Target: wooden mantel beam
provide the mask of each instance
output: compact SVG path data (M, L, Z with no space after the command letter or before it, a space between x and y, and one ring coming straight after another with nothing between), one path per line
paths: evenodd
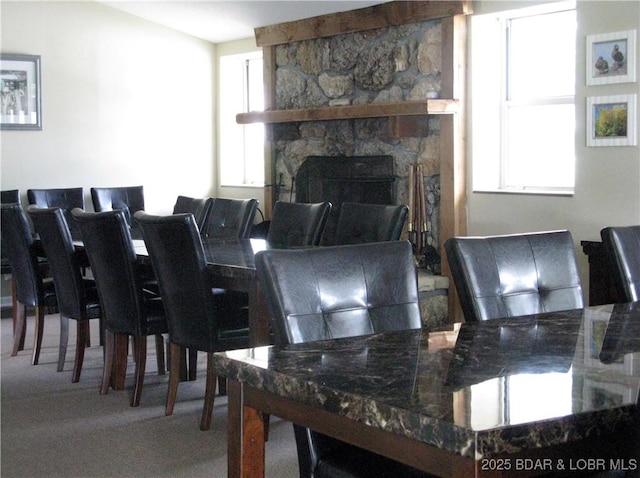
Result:
M468 14L472 12L471 1L467 0L443 1L433 0L431 1L394 1L360 9L350 11L324 15L296 21L256 28L255 33L257 46L264 47L361 31L391 26L425 21L463 14Z

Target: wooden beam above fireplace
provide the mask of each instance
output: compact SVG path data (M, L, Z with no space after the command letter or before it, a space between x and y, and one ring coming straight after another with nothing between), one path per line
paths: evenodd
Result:
M465 0L461 1L457 0L443 1L433 0L431 1L394 1L351 11L324 15L296 21L256 28L255 33L257 46L264 47L361 31L397 25L426 21L470 13L472 9L470 1Z
M356 119L380 117L413 116L422 116L430 114L452 114L458 111L458 101L450 99L433 99L433 100L362 104L354 105L308 108L242 113L235 116L238 124L263 123L279 123L333 120Z

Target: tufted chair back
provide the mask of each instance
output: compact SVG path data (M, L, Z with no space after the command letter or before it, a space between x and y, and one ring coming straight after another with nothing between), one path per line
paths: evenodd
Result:
M340 214L337 222L334 245L341 245L399 240L408 214L408 207L404 205L365 204L345 202L341 204Z
M420 328L421 324L417 290L416 273L410 243L403 241L303 249L261 251L256 256L256 269L271 315L276 344L296 343L369 334L393 330Z
M267 250L259 252L255 259L257 273L270 314L275 343L281 345L363 335L390 331L421 328L416 274L411 244L405 241L385 242L316 248L281 250ZM357 476L379 476L380 470L387 470L386 476L423 476L418 473L406 473L405 467L379 456L303 427L294 425L301 478L336 476L353 476L354 463L361 473Z
M607 227L601 230L601 236L610 268L612 281L615 288L618 301L623 302L640 301L640 225L621 227Z
M466 321L484 320L579 308L583 308L583 295L573 239L569 231L548 232L480 237L459 237L448 239L445 243L445 248L464 315Z
M258 205L257 199L240 199L214 198L212 204L211 209L204 227L201 231L205 237L220 239L244 239L249 238L252 226Z
M34 205L40 208L62 208L66 220L69 228L75 233L75 223L72 219L71 214L71 210L75 208L85 209L84 191L82 187L75 188L41 189L27 189L27 197L29 205Z
M145 206L143 186L133 186L129 187L116 187L98 188L94 187L90 189L94 211L101 212L115 210L123 210L128 224L132 225L131 216L139 210L144 210Z
M208 197L204 198L195 198L179 195L173 209L173 214L192 213L196 221L199 230L202 231L210 212L213 201L213 198Z
M331 210L331 203L327 202L313 204L303 203L292 203L277 201L274 206L271 222L267 238L268 243L275 247L284 247L315 246L320 245L325 226Z

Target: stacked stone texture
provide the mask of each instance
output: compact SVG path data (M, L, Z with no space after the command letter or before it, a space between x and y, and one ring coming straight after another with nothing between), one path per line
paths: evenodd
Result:
M330 106L337 103L363 104L425 100L428 92L440 91L441 61L441 28L439 20L390 27L280 45L276 47L276 109L294 109ZM276 177L282 180L279 199L284 200L295 199L295 192L290 191L297 171L306 157L311 155L334 156L393 155L396 176L396 203L407 203L407 179L410 164L421 163L427 179L426 184L428 204L432 224L431 243L438 246L439 179L439 121L437 115L429 118L429 137L393 138L388 135L388 118L376 118L276 124L273 129L275 150Z

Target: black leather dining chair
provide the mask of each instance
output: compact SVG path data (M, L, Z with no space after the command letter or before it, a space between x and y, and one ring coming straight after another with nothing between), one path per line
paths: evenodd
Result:
M408 207L404 205L391 205L344 202L340 207L340 211L337 222L334 243L324 245L341 245L399 240L408 214Z
M75 208L85 209L84 191L82 187L74 188L37 189L27 189L27 199L29 205L34 205L40 208L62 208L64 216L71 231L75 236L75 223L72 219L71 214L71 210Z
M256 253L256 269L270 314L275 344L282 346L292 344L409 329L421 329L421 322L415 266L411 244L404 241L284 250L272 249ZM394 461L300 426L294 425L301 478L352 477L390 477L425 476L422 472Z
M252 226L259 202L255 199L244 199L214 198L211 207L208 217L201 232L205 237L217 239L244 239L249 238Z
M123 210L127 223L135 229L135 225L132 222L132 216L136 211L145 209L144 192L143 186L132 186L128 187L92 187L90 190L94 212L102 212L114 210Z
M144 381L148 336L155 336L158 373L165 374L163 334L168 332L166 319L162 300L156 294L146 292L143 286L145 280L144 265L138 262L131 235L124 211L118 210L96 213L86 212L80 209L73 209L72 214L78 225L92 272L95 279L102 311L105 336L105 358L101 394L107 394L115 363L115 348L116 336L133 338L133 343L135 366L134 391L131 401L131 406L139 406Z
M200 231L202 231L209 215L214 199L209 197L201 198L196 198L179 195L173 209L173 214L189 213L193 214Z
M217 377L213 365L213 353L224 350L249 347L248 321L237 321L235 317L226 315L217 305L217 298L207 267L202 240L193 215L188 213L161 217L138 212L133 217L140 225L147 249L157 276L167 315L171 356L169 388L166 405L166 415L172 415L180 379L180 359L185 349L207 352L207 373L205 399L200 426L201 430L210 429Z
M640 225L634 226L606 227L601 230L601 237L608 263L612 281L618 301L623 302L640 301Z
M2 204L1 225L0 231L10 265L12 275L15 280L16 303L13 347L11 355L15 357L23 344L26 330L26 324L27 306L35 309L35 324L34 343L32 355L32 364L38 365L43 337L45 315L47 311L57 311L57 300L53 281L45 276L49 266L41 261L38 247L30 228L25 211L19 203L11 204Z
M291 203L279 201L274 204L270 226L267 237L267 241L271 246L283 248L305 246L316 246L320 245L325 226L332 206L330 202L314 203Z
M31 204L27 210L42 243L52 275L55 287L61 324L60 340L58 362L58 372L63 370L67 351L69 330L69 318L77 321L77 337L72 382L78 382L81 374L85 350L89 342L91 319L100 319L101 311L97 291L94 280L83 278L82 271L87 265L83 259L80 252L76 250L65 216L61 208L40 208Z
M448 239L444 244L452 275L466 321L484 320L580 308L584 306L581 282L573 240L570 231L545 232L482 237L456 237Z

